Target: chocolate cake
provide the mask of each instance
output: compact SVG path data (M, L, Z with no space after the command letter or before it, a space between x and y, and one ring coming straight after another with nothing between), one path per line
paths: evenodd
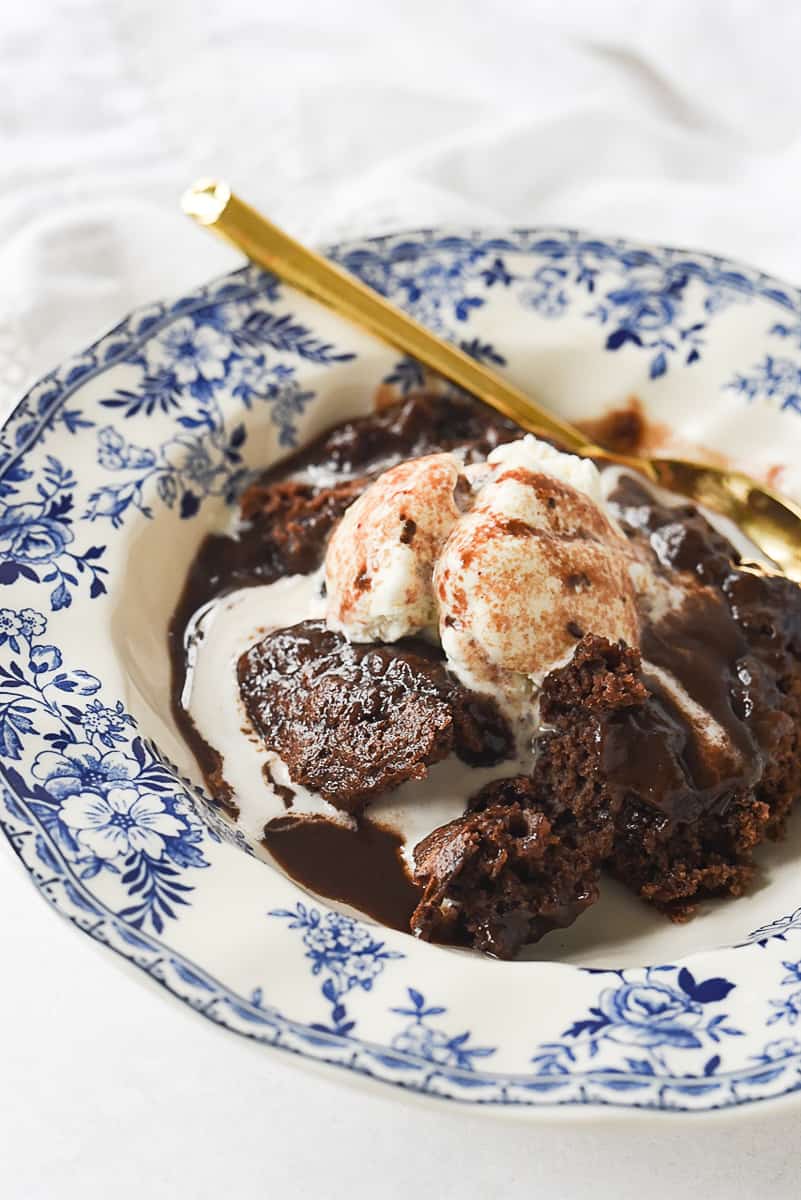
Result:
M647 699L647 691L641 680L638 656L632 651L588 635L582 639L570 664L548 675L543 685L540 717L549 730L540 737L533 773L490 783L472 798L466 816L433 833L415 848L415 877L424 887L424 895L412 919L412 929L421 936L466 942L501 957L511 957L524 943L536 940L551 928L568 925L597 898L600 867L613 850L618 815L623 801L606 786L602 766L604 737Z
M643 677L650 692L647 703L608 741L603 767L609 783L623 798L614 847L607 865L623 882L679 921L693 914L695 900L709 895L742 894L754 875L753 848L766 837L781 837L793 802L801 792L801 590L792 580L741 565L738 553L691 505L669 506L658 503L640 483L628 477L610 496L627 536L666 583L682 586L686 597L678 611L657 621L643 613ZM727 735L722 743L702 738L697 723L689 722L659 679L648 674L648 666L666 669Z
M239 658L238 679L247 714L269 749L277 752L287 767L292 780L349 813L359 813L370 800L408 780L424 778L427 767L453 752L470 765L491 765L509 756L513 748L512 731L492 700L470 692L451 678L433 646L419 639L391 645L351 644L321 622L307 621L269 635Z
M463 943L504 958L556 927L567 925L598 897L602 868L675 920L686 920L702 897L741 894L754 877L753 849L766 838L781 838L792 803L801 792L801 590L795 583L742 562L737 551L693 506L658 499L644 483L623 474L608 493L605 506L623 533L638 579L639 646L616 643L576 626L574 654L547 674L537 690L538 726L534 757L523 774L502 764L513 755L513 730L494 700L455 678L437 645L411 637L392 643L353 643L318 620L304 620L261 637L239 660L238 681L249 722L295 783L363 822L363 834L318 821L312 833L332 848L359 837L360 862L381 840L369 815L376 800L453 755L472 765L500 764L493 782L465 790L463 815L434 829L409 849L413 868L405 867L393 840L381 842L384 873L394 861L411 931L422 938ZM521 430L477 403L461 397L414 396L373 415L343 423L263 475L241 498L242 527L233 535L209 536L196 557L171 631L175 715L206 768L209 752L180 702L187 671L184 632L194 611L228 592L318 570L329 536L344 512L380 473L405 459L449 450L466 463L481 462L492 448L520 436ZM285 855L284 866L321 893L343 898L342 891L297 866ZM266 840L305 824L291 812ZM206 769L209 784L226 801L222 772ZM365 911L381 911L367 902L366 885L354 894Z

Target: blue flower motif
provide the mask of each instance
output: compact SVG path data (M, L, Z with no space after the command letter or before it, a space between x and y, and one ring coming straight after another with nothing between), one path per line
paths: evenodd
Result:
M75 536L65 522L43 514L42 504L31 502L8 506L0 506L0 559L35 566L51 561L62 555Z
M207 437L187 435L183 435L175 438L164 447L164 457L168 464L189 484L193 484L203 495L213 491L220 476L225 473L225 466L219 453L215 452Z
M18 651L19 645L17 638L23 634L23 624L17 612L8 608L0 608L0 646L9 640L13 650Z
M133 482L116 488L100 488L89 494L86 517L90 522L102 517L110 520L113 528L119 528L122 523L122 516L129 507L135 501L138 491L137 484Z
M323 917L318 909L298 903L295 910L274 910L268 915L288 919L290 929L301 930L307 958L312 962L312 975L323 975L321 993L331 1008L331 1025L318 1025L314 1027L346 1036L354 1028L354 1022L349 1020L343 998L356 987L369 992L388 960L403 957L396 952L387 950L384 942L375 938L367 928L349 916L329 911Z
M647 1046L671 1045L680 1047L697 1046L701 1044L694 1030L701 1024L703 1016L702 1007L682 992L661 983L650 982L623 984L620 988L606 989L600 996L598 1006L610 1025L605 1035L612 1040L627 1044Z
M209 382L221 380L226 374L225 363L231 352L230 341L209 323L197 325L188 317L176 321L161 335L147 345L148 360L156 369L168 367L180 384L192 384L200 378Z
M271 421L279 430L279 444L288 448L297 445L297 417L301 415L314 397L314 393L303 389L295 378L269 385L264 398L271 403Z
M352 918L329 911L323 919L309 925L303 939L313 963L312 971L316 974L324 969L332 971L339 977L345 990L358 986L369 991L374 980L383 970L382 956L375 951L381 949L381 944L377 944L367 929Z
M758 399L765 399L778 405L782 411L793 411L801 415L801 368L793 359L767 354L762 361L747 372L738 372L729 383L725 384L725 389L737 393L750 403Z
M108 470L117 470L147 468L155 466L156 456L152 450L137 446L127 441L118 430L109 425L98 430L98 463Z
M97 463L106 471L124 474L121 481L104 484L88 494L82 520L107 520L117 529L131 510L151 518L153 498L178 511L182 520L194 518L206 496L218 496L233 505L246 475L242 451L248 431L241 419L228 422L229 413L241 417L231 397L250 410L257 401L267 406L281 446L296 445L298 420L315 396L295 379L296 367L284 361L290 355L324 367L348 361L356 357L323 340L291 314L224 301L187 315L178 315L143 347L130 354L125 361L142 372L135 386L117 389L98 403L130 421L155 415L170 417L176 426L174 435L152 448L129 441L115 424L97 429ZM268 303L276 300L276 290L266 286L261 294ZM102 570L93 564L93 588L100 588L96 575ZM63 588L59 603L69 603ZM0 584L5 581L0 562Z
M670 327L677 315L680 301L687 279L683 277L667 281L658 275L649 280L643 278L624 287L610 291L606 298L623 311L618 316L621 326L628 329L651 333Z
M124 452L125 440L120 432L112 427L105 427L98 431L98 451L97 455L99 464L105 468L114 470L124 468L126 464Z
M36 645L31 648L29 658L29 665L32 671L36 674L53 671L59 668L62 664L62 657L58 648L52 645Z
M122 704L119 700L113 708L103 705L100 699L89 702L80 719L80 723L88 737L97 736L102 743L112 749L114 741L124 741L126 725L134 725L133 718L125 712Z
M32 773L36 779L42 781L49 794L60 801L84 791L106 792L114 788L137 779L141 770L136 760L117 750L102 752L88 742L69 743L62 752L42 751L37 755L32 767Z
M453 1055L447 1034L440 1030L433 1029L423 1024L414 1023L392 1038L392 1048L443 1065L449 1065L453 1060Z
M770 1016L766 1023L771 1025L779 1021L786 1020L789 1025L794 1026L801 1018L801 988L790 995L780 1000L771 1000L771 1004L777 1011Z
M84 790L68 797L60 808L60 820L77 836L79 843L87 848L97 859L109 860L133 854L144 854L148 859L159 860L165 851L165 838L179 838L186 828L185 824L166 810L162 797L152 792L141 792L133 787L112 787L104 794Z
M496 257L491 265L487 264L485 254L471 251L447 257L433 257L411 263L413 270L397 274L383 270L374 273L367 261L358 261L359 256L345 256L345 265L383 293L400 300L417 318L437 331L447 332L445 318L451 315L457 322L466 322L473 310L483 306L486 302L482 296L471 293L475 287L487 287L492 281L508 285L512 278L505 269L502 260Z
M532 284L524 287L520 295L520 301L525 307L529 307L550 320L563 316L569 306L569 296L563 285L566 281L567 272L561 268L546 265L535 271L532 277Z
M38 611L32 608L24 608L18 612L18 619L20 623L22 633L29 641L36 637L40 636L45 632L47 623L45 616Z
M608 1057L611 1046L638 1047L642 1055L624 1057L625 1067L639 1075L671 1074L663 1048L684 1052L699 1049L708 1043L718 1044L725 1038L742 1036L742 1030L730 1025L726 1013L708 1016L705 1009L723 1000L734 989L734 984L725 978L715 977L698 981L687 967L662 966L649 968L635 979L626 979L626 972L610 972L620 977L619 984L604 989L587 1017L574 1022L563 1034L567 1041L542 1044L533 1059L542 1074L571 1074L583 1054L593 1060L605 1047ZM720 1064L720 1055L714 1054L702 1064L704 1077L714 1074ZM619 1070L614 1053L604 1064L608 1069Z
M259 393L266 384L271 373L266 364L265 354L247 355L236 355L232 357L228 379L233 395L242 400L246 407L250 407L252 398Z
M71 589L78 585L78 575L82 574L88 581L90 598L95 598L107 590L102 577L108 571L97 562L105 552L104 546L93 546L81 552L69 549L75 538L71 527L76 481L73 472L52 456L47 456L38 471L36 485L37 500L10 505L0 502L0 585L11 585L20 577L32 582L51 583L50 602L53 611L68 607L72 601ZM27 480L32 472L22 471L16 477L21 481ZM29 608L28 612L42 618L35 610ZM16 485L11 485L11 492L18 492ZM30 637L26 625L23 636Z
M48 630L45 616L34 609L0 610L0 627L7 631L7 644L18 658L0 667L0 759L22 760L29 738L49 747L36 753L28 769L28 779L13 771L14 787L51 841L75 868L80 880L89 880L102 871L109 877L116 876L125 901L116 911L137 928L148 926L161 933L166 919L174 919L194 888L181 878L186 870L209 867L201 846L207 831L189 803L180 776L152 745L130 732L137 724L119 701L110 706L95 696L102 686L100 680L83 668L65 669L60 648L34 641ZM82 740L76 740L76 730L83 730Z

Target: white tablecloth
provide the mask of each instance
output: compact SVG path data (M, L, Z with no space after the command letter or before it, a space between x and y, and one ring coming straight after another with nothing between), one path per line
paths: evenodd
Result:
M801 279L801 71L801 6L791 0L600 2L569 0L329 0L24 0L2 5L0 36L0 413L32 380L140 303L185 289L235 264L235 256L191 228L175 208L180 189L200 174L222 174L289 229L312 241L444 221L498 224L567 223L740 256L796 281ZM353 1198L423 1195L654 1198L681 1195L780 1200L799 1194L799 1118L754 1111L732 1132L712 1117L687 1128L664 1119L630 1130L587 1122L572 1130L514 1124L362 1094L225 1036L127 974L47 909L8 853L0 846L0 1189L3 1200L249 1196Z

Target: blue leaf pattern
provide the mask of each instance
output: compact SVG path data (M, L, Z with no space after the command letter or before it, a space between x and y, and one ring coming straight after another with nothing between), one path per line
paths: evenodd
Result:
M768 354L748 372L738 372L727 386L729 390L739 395L749 403L761 400L776 404L783 411L791 411L801 416L801 368L795 360L784 357Z

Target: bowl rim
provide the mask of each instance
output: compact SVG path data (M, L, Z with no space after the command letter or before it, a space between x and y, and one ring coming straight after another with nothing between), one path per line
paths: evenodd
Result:
M201 302L252 297L255 284L270 278L248 263L210 281L173 302L140 305L84 349L36 380L3 420L2 435L25 413L34 396L54 390L27 439L0 463L3 475L15 456L32 448L64 401L93 377L124 359L134 335L132 331L154 333L161 324L180 316L183 309ZM496 1115L553 1120L618 1120L624 1118L681 1120L702 1114L710 1120L729 1119L743 1114L757 1104L772 1111L798 1104L801 1081L801 1062L796 1083L781 1095L767 1098L753 1097L709 1109L677 1109L616 1105L598 1100L534 1105L505 1101L462 1100L432 1092L422 1093L391 1080L372 1078L369 1072L352 1064L344 1079L390 1096L385 1084L394 1082L395 1094L425 1102L438 1098L469 1111L478 1105ZM590 242L613 242L620 246L679 255L713 264L720 270L743 270L767 291L779 293L801 313L801 290L783 283L767 273L722 256L675 247L657 246L625 238L611 238L548 225L504 230L441 228L406 229L373 237L352 238L327 248L333 258L359 247L380 248L406 238L426 242L432 246L455 239L493 241L517 237L532 239L554 234L575 236ZM170 994L200 1012L198 1006L161 978L86 924L78 914L66 911L49 893L24 856L12 822L0 816L0 825L38 890L73 925L116 952L115 956ZM349 1065L313 1058L289 1046L277 1046L297 1054L303 1065L335 1077L328 1067ZM83 369L89 356L96 356L105 347L105 356L87 371ZM254 1041L253 1035L241 1028L231 1030ZM201 1013L218 1025L225 1024L209 1012ZM0 768L7 788L13 792L4 768Z

